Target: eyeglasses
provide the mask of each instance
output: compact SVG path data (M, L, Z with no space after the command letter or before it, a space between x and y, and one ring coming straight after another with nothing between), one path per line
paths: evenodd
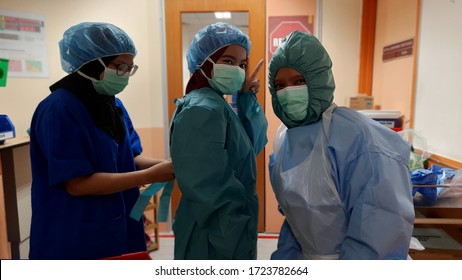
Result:
M117 74L118 76L122 76L126 75L129 76L133 76L136 72L138 68L138 66L133 64L134 65L123 64L121 64L117 66Z
M103 62L101 58L98 58L98 60L105 68L109 68L115 70L118 76L133 76L136 72L138 68L138 66L133 64L134 65L122 64L118 64L110 63L106 66L104 62ZM115 66L115 69L111 67L108 66L111 65Z

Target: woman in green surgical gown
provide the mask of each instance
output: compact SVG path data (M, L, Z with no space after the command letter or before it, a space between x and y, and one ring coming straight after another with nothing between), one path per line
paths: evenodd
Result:
M267 121L255 95L259 87L259 81L255 80L257 68L251 76L246 69L250 48L250 42L247 36L234 26L223 23L215 23L204 28L197 33L190 46L187 54L188 66L191 75L184 98L176 101L177 107L171 126L171 155L177 181L182 194L180 202L174 218L173 228L175 236L175 259L256 259L258 212L258 200L256 190L256 156L266 144ZM237 114L223 96L236 94Z

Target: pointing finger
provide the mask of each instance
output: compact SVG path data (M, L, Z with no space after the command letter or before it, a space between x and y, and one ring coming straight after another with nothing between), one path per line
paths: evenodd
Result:
M262 59L261 59L255 68L253 72L250 77L250 81L254 80L257 76L258 73L263 65L264 60Z

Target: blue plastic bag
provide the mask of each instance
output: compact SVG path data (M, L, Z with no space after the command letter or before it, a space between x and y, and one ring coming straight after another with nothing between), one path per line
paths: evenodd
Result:
M432 165L429 169L417 169L411 173L411 180L414 185L444 185L449 180L453 178L456 172L456 171L451 169L436 165ZM433 202L437 201L439 195L444 188L442 187L414 187L412 193L413 196L418 192L422 194L426 199Z

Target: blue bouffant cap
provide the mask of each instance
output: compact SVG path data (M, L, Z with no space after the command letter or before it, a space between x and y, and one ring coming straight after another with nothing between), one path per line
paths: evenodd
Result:
M63 38L59 43L61 58L61 62L63 70L68 73L73 73L86 63L102 57L124 54L129 54L136 55L136 49L134 44L130 37L122 30L116 26L108 23L92 22L84 22L71 27L64 32Z
M218 22L207 26L200 30L195 36L190 45L186 56L190 73L194 73L207 58L217 50L225 46L232 45L239 45L245 48L248 56L250 52L250 41L247 35L245 34L235 26L222 22Z

